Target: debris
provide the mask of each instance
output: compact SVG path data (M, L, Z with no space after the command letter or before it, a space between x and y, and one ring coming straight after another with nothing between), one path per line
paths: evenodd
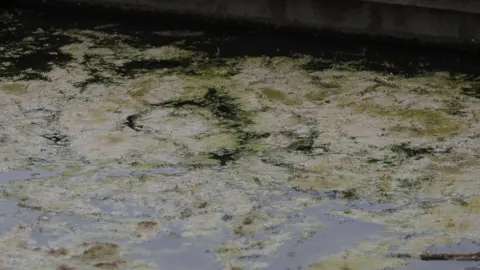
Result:
M434 260L448 260L469 261L480 261L480 252L476 253L428 253L420 255L420 259L425 261Z

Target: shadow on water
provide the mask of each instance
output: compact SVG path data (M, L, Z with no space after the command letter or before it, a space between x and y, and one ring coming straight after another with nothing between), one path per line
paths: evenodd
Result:
M248 56L288 56L299 57L303 55L311 56L310 60L303 68L313 70L320 70L345 67L406 76L416 76L432 72L447 72L454 78L459 75L464 75L463 79L476 80L480 74L479 55L469 52L455 52L409 44L378 41L356 36L325 35L300 32L282 32L271 28L249 27L237 24L212 25L210 21L195 21L191 18L179 18L174 16L139 13L88 7L61 8L49 6L32 9L24 9L20 11L11 7L4 8L2 17L9 18L0 20L0 46L5 47L13 46L28 37L34 38L22 46L30 47L29 53L16 56L2 56L0 60L10 63L3 76L10 76L30 70L37 71L46 71L53 63L60 65L71 60L69 55L61 53L57 48L75 41L70 37L57 33L57 30L93 30L113 34L122 34L121 41L138 48L147 48L166 45L174 45L178 47L222 58L236 58ZM175 67L189 65L189 62L147 63L140 62L126 64L120 72L123 73L133 68L148 69L155 69L159 67ZM115 46L116 42L99 38L97 45ZM478 87L465 90L466 94L478 96ZM34 71L30 76L39 76ZM31 62L32 56L38 60Z

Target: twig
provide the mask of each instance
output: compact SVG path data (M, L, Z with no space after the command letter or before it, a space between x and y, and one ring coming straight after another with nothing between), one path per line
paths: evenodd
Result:
M480 261L480 252L476 253L427 253L420 255L420 259L425 261L434 260L447 260L468 261Z

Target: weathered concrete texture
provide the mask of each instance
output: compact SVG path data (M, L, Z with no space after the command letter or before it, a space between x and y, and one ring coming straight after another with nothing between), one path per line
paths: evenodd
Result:
M167 12L183 13L215 17L237 19L281 25L304 27L345 32L404 38L414 38L426 41L469 44L474 43L480 38L480 2L472 0L443 0L439 1L427 0L354 0L332 1L306 0L179 0L175 1L161 0L56 0L53 2L71 2L110 5L139 9L146 9ZM21 0L21 2L41 2L37 0Z

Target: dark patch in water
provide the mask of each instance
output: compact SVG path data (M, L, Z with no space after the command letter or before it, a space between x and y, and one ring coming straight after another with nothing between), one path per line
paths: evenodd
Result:
M315 145L315 141L319 134L316 130L311 130L307 135L301 135L296 133L292 131L282 131L281 134L289 137L294 138L295 141L288 146L287 145L287 149L291 151L297 151L302 152L308 154L313 154L315 149L320 149L324 152L329 152L330 150L328 144Z
M41 136L48 140L52 143L52 144L61 146L65 146L69 144L69 140L67 135L65 135L58 133L53 133L51 134L45 134Z
M231 221L233 219L233 215L228 214L224 214L222 217L222 220L226 222Z
M387 156L380 158L372 157L368 157L366 160L367 163L378 163L382 164L384 168L391 167L393 167L395 164L395 159L391 157Z
M135 131L140 132L143 128L143 126L136 123L137 119L141 116L138 114L128 115L124 123L125 125Z
M204 97L206 104L215 116L225 119L237 121L239 120L238 114L239 112L237 105L232 102L232 98L223 93L220 92L214 88L209 88L207 92Z
M181 108L187 106L193 106L204 107L205 105L204 101L203 100L199 101L193 100L180 100L176 101L167 101L163 103L152 104L152 106L168 107L177 108Z
M264 139L269 137L270 135L271 137L271 133L266 132L264 133L245 132L244 132L239 136L239 141L242 142L246 142L250 140Z
M434 153L434 149L430 147L421 147L413 146L409 143L403 143L396 145L391 146L391 151L398 154L403 154L410 158L415 158L419 159L423 157L425 155L430 155Z
M350 201L356 200L360 199L360 197L357 190L354 188L351 188L341 191L342 198L347 200Z
M176 100L153 104L150 106L167 107L180 108L186 106L194 106L203 107L208 109L217 117L221 119L231 120L236 121L240 120L239 116L240 110L234 102L232 102L232 98L218 90L214 88L209 88L203 98L196 100Z
M298 151L308 153L312 153L312 152L314 148L314 142L315 138L319 135L314 132L313 133L306 137L302 137L297 139L297 141L289 145L287 148L294 151Z
M236 160L236 155L238 154L239 150L237 149L230 150L226 149L222 149L222 150L214 152L209 153L209 158L216 160L218 160L221 166L223 166L227 165L228 162L232 162Z

